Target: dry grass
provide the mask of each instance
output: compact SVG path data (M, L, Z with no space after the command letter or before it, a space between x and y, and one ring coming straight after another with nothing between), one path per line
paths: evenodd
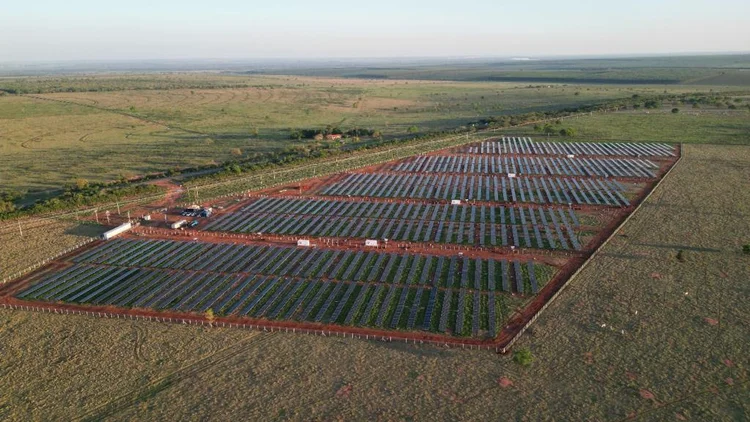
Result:
M215 329L20 312L0 311L0 419L69 419L79 416L117 420L285 420L488 420L622 420L632 416L645 420L747 420L750 416L747 369L750 365L747 288L750 277L750 259L738 251L750 234L750 190L740 188L750 177L750 147L686 146L684 160L622 232L582 274L533 327L517 347L530 347L535 361L524 369L507 357L482 352L289 334L252 334L242 330ZM685 263L675 259L677 250L685 250Z
M0 280L56 255L62 251L81 243L91 237L99 236L104 230L99 226L79 224L74 222L51 220L21 220L21 231L18 227L18 221L8 221L0 223L0 271Z

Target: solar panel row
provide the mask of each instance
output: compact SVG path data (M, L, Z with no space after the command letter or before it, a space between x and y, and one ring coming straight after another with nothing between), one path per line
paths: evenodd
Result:
M534 156L530 157L520 156L496 156L448 155L430 155L411 158L388 166L388 170L397 172L420 173L451 173L490 174L511 173L521 175L582 176L593 177L655 178L658 165L649 160L637 158L598 158L578 157L574 158Z

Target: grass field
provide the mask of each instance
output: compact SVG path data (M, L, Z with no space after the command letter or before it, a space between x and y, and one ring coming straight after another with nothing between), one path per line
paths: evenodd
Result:
M10 420L27 419L226 419L283 420L422 419L615 420L746 420L750 417L748 371L750 357L747 290L750 260L739 252L750 232L750 191L736 188L750 179L750 146L685 145L683 160L643 207L527 333L517 347L530 349L535 359L529 368L522 368L509 357L484 352L289 334L262 334L230 329L212 329L0 310L0 417Z
M18 222L4 223L0 226L0 242L3 246L0 255L0 280L45 260L92 237L96 237L104 231L100 226L84 224L78 224L74 221L40 220L29 221L21 220L19 231Z
M567 119L556 127L573 128L577 134L575 138L638 141L660 141L667 142L750 145L750 111L744 108L735 110L719 109L693 109L680 106L680 113L671 113L672 106L657 110L637 111L632 110ZM532 127L526 127L518 133L539 137L544 136L534 132Z
M0 78L0 88L27 89L31 96L0 95L0 177L4 188L31 192L55 189L78 178L94 181L105 181L175 168L218 163L310 143L290 139L291 129L337 127L347 130L358 127L379 130L385 139L410 135L409 128L416 127L417 133L455 128L489 116L535 112L595 103L639 94L682 93L705 89L685 86L590 85L529 85L516 83L337 79L278 76L253 76L202 74L176 74L172 75L112 75L60 78ZM67 89L92 92L46 92ZM362 138L358 143L373 143L372 139Z

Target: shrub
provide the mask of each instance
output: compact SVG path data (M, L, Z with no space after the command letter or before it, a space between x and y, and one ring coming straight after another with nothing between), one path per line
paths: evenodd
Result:
M532 363L533 359L531 352L528 348L524 348L514 352L513 357L514 362L518 363L522 366L527 367Z
M670 111L674 114L675 114L679 113L679 108L674 108Z
M750 244L747 244L742 246L742 252L745 254L750 255Z
M676 259L680 262L685 262L686 258L685 260L684 251L682 250L678 250L676 257Z
M559 133L560 133L561 136L570 137L577 135L575 129L571 128L563 128L565 129L561 129Z

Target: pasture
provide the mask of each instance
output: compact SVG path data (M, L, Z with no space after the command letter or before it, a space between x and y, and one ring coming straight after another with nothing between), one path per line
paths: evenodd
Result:
M386 139L455 128L488 116L545 111L649 94L689 92L697 88L678 86L598 85L524 85L519 83L336 79L289 76L257 76L202 74L174 74L170 75L104 75L62 78L7 78L0 80L0 88L27 92L26 96L0 95L0 178L5 189L35 192L58 189L80 177L93 182L108 181L171 169L213 164L240 159L252 159L258 154L278 152L290 147L313 145L314 141L289 139L294 129L337 127L342 129L367 128L376 130ZM359 140L348 138L343 146L334 141L330 147L342 148L379 142L366 137Z
M735 145L746 145L750 143L750 110L744 107L748 102L749 97L744 97L742 108L735 110L708 108L693 109L688 106L676 105L656 110L631 110L566 119L555 128L573 128L576 133L574 138L619 141L659 141L681 143L697 143ZM520 133L533 134L533 128L527 127L516 132ZM673 107L679 108L679 114L670 112Z

